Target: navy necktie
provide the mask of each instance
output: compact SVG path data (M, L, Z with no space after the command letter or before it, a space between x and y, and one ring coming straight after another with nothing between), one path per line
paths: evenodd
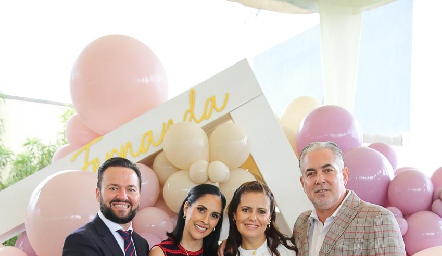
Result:
M134 246L132 242L131 235L131 230L126 231L120 230L116 231L121 235L124 241L124 250L125 256L134 256L135 254L135 250Z

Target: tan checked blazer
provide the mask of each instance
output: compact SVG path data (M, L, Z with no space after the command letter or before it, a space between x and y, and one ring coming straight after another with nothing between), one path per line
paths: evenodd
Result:
M319 255L406 255L405 247L398 224L393 214L388 210L382 207L363 201L356 195L354 191L348 190L351 193L338 212L335 219L326 235L320 251ZM293 233L298 251L298 256L309 256L309 251L308 237L310 222L309 218L311 211L306 211L299 216L294 226Z

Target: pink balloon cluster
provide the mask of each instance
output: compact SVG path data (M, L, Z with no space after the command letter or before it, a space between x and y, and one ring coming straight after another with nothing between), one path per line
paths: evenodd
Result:
M412 167L402 167L390 183L388 190L388 197L390 205L389 209L396 215L404 240L408 254L412 255L416 253L432 247L442 246L442 209L441 198L442 187L435 187L442 185L439 182L442 168L440 168L433 173L431 179L417 169Z
M345 164L349 169L349 177L347 188L354 190L363 199L372 203L385 206L395 215L405 242L407 253L411 255L427 248L435 248L442 245L442 167L434 172L431 179L414 167L405 167L397 168L397 156L394 148L384 143L373 143L367 146L362 146L362 133L356 120L347 110L336 106L323 106L319 107L311 105L311 99L304 97L296 100L292 105L297 107L288 107L284 115L285 122L281 123L292 146L296 144L298 157L303 148L309 143L315 141L332 141L339 145L344 153ZM292 132L286 132L288 120L299 119L299 115L305 115L300 124L295 137ZM303 111L307 108L311 111Z

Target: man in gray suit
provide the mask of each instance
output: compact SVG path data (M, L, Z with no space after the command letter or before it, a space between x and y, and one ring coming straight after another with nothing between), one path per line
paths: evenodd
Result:
M147 241L132 230L132 221L139 207L140 202L141 174L137 166L127 159L118 157L107 159L98 170L98 178L96 192L96 196L97 200L100 204L100 210L93 220L85 225L76 230L65 239L62 256L67 256L105 256L116 255L144 256L148 255L149 249Z
M314 206L314 210L305 212L300 215L295 223L293 232L295 244L298 249L298 256L337 255L406 255L405 247L398 224L393 214L385 208L361 200L354 192L345 188L348 178L348 170L344 165L342 150L334 142L313 142L303 149L300 156L300 169L302 174L300 180L306 194Z

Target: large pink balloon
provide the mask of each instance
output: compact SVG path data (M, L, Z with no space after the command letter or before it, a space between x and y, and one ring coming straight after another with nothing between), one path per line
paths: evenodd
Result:
M5 247L0 247L0 256L27 256L26 253L18 248L11 246L3 246Z
M388 190L388 197L392 206L399 208L404 215L407 216L419 211L423 211L431 209L432 198L433 194L433 185L428 177L422 172L415 170L406 170L397 174L390 183Z
M380 153L378 151L368 147L363 146L350 149L344 152L345 165L348 167L349 173L347 188L354 190L358 195L362 199L377 205L385 205L388 187L391 180L394 174L394 170L388 160Z
M442 167L441 167L437 169L432 173L431 180L433 184L435 189L440 188L442 188Z
M349 149L361 146L362 144L362 132L359 124L357 121L349 111L339 106L327 105L315 109L307 115L303 121L301 122L297 136L296 146L299 154L305 146L314 141L331 141L337 144L342 150L344 152Z
M436 246L442 246L442 219L436 214L430 211L420 211L413 214L407 218L408 225L408 229L406 233L403 237L406 248L407 254L412 255L422 250Z
M368 147L372 148L378 151L386 157L386 158L390 163L393 168L393 170L396 170L397 168L397 155L395 149L391 146L385 143L379 142L375 143L371 143Z
M73 104L87 126L97 133L103 135L166 101L168 96L168 89L165 71L160 61L154 52L142 42L126 35L109 35L97 39L85 47L78 57L71 71L70 91Z
M15 246L25 252L27 256L35 256L37 255L31 245L27 236L26 232L24 232L20 234L20 235L17 239L15 245Z
M173 229L173 225L171 220L168 214L162 210L158 208L154 207L147 207L138 211L135 217L132 222L134 230L138 233L149 233L154 235L163 240L167 238L167 232L171 232Z
M136 164L140 170L142 178L142 182L140 200L140 209L145 207L149 207L154 206L158 198L160 190L160 187L158 179L155 173L152 169L145 165L141 163L136 163Z
M100 135L91 130L90 128L86 126L78 113L73 114L68 120L66 124L66 128L65 135L66 133L66 138L69 144L76 146L79 148L82 147L90 142L96 138L100 136Z
M48 177L35 188L31 196L27 211L27 216L25 222L26 231L29 241L37 255L44 256L61 255L64 242L67 235L84 224L92 220L98 211L99 205L95 197L96 179L96 174L88 171L61 171Z
M161 241L162 240L158 237L152 234L148 233L140 233L138 234L147 240L149 245L149 249L150 249L155 245L159 244Z

